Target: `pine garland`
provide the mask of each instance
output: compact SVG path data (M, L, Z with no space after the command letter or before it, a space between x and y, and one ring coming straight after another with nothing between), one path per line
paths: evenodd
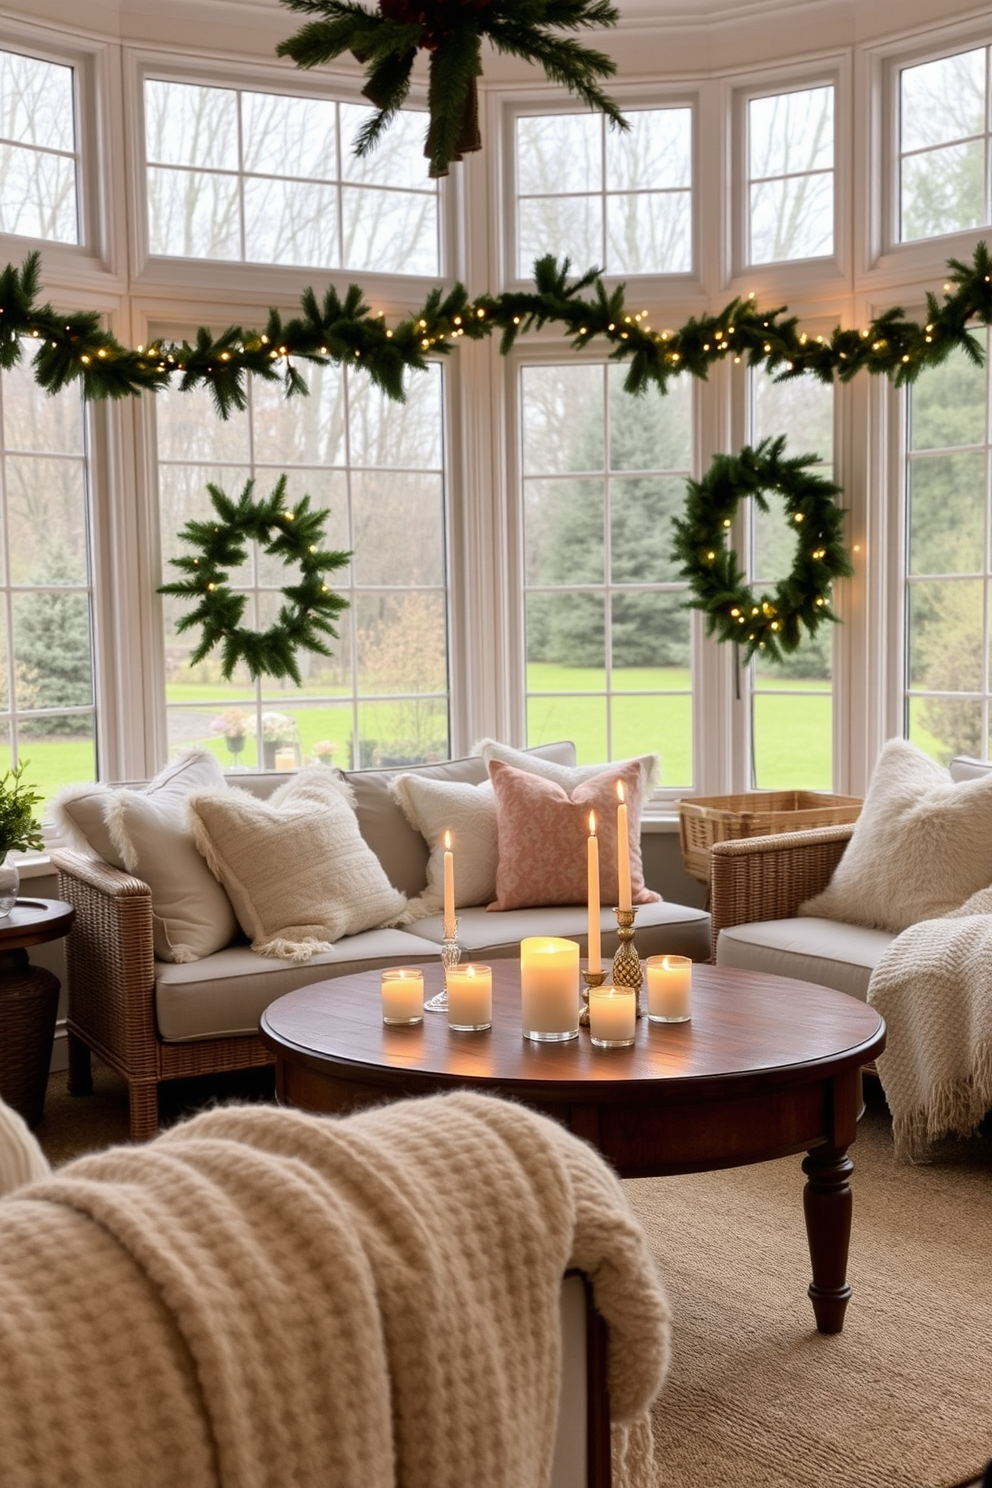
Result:
M706 614L707 633L742 646L745 663L759 650L776 661L799 648L805 630L812 636L824 621L837 621L829 603L832 579L853 574L853 566L840 538L845 511L835 503L841 488L809 468L819 458L811 454L785 458L785 436L743 448L738 455L717 454L702 481L689 480L684 518L675 518L673 556L683 564L680 570L696 597L688 603ZM770 510L764 492L779 491L797 545L793 569L772 591L756 596L740 568L735 550L727 546L727 535L739 503L750 496L765 513Z
M53 394L76 382L87 400L116 399L177 384L183 391L207 386L221 418L246 407L247 374L282 383L288 397L308 391L297 363L346 364L362 369L389 397L403 401L405 374L426 368L429 356L447 355L462 337L480 341L499 331L504 354L521 334L548 324L560 325L576 350L598 341L608 346L611 359L626 366L625 390L640 395L652 387L664 395L671 381L687 374L705 381L712 366L727 359L766 369L780 381L811 374L824 383L847 382L865 370L904 386L960 348L978 365L984 357L968 323L992 324L992 258L984 241L977 244L971 265L951 259L942 298L928 292L926 322L911 322L895 307L860 328L836 328L827 336L808 336L784 307L762 311L751 297L734 299L719 314L690 319L678 330L652 330L646 312L628 310L624 285L608 290L596 268L571 280L569 260L547 255L534 264L534 289L470 297L463 286L431 289L422 307L391 328L369 309L358 286L350 285L343 299L331 285L320 302L311 287L301 295L301 315L288 320L272 309L262 331L230 326L218 336L201 326L192 344L160 341L132 351L100 328L98 312L62 312L39 302L40 254L30 253L20 269L10 264L0 274L0 368L10 368L20 360L24 336L39 341L32 368L36 383Z
M188 661L194 666L219 645L222 649L221 673L229 681L238 662L243 660L253 680L263 673L278 678L289 677L300 687L302 680L295 654L300 649L328 656L332 654L322 637L339 635L332 622L349 604L342 596L330 590L323 576L347 563L351 553L322 550L326 510L311 511L308 495L290 508L284 501L287 477L283 474L267 499L253 501L254 480L249 479L236 502L214 483L207 486L218 520L189 521L179 536L196 550L194 555L183 555L169 562L188 577L161 586L157 592L193 601L195 606L176 623L179 633L200 625L202 634ZM281 589L284 600L275 623L263 631L252 631L240 625L248 597L229 588L229 569L246 562L248 542L257 542L264 552L300 566L300 581Z
M366 69L365 94L379 111L358 134L355 153L363 157L374 148L408 96L415 59L420 48L430 53L428 98L429 124L425 147L431 177L446 176L450 163L481 147L478 114L477 79L482 73L482 37L486 37L495 49L540 65L547 76L605 115L620 129L629 127L615 103L600 88L596 79L613 76L616 64L606 55L555 34L559 30L614 27L620 14L608 0L379 0L377 13L351 0L283 0L289 9L323 18L307 22L294 36L276 46L277 55L290 57L299 67L309 69L351 52Z

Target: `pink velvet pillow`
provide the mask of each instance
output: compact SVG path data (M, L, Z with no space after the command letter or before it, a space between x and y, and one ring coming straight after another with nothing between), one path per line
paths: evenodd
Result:
M617 780L624 784L628 810L632 902L638 904L656 901L661 897L644 886L640 846L641 768L639 760L609 769L577 785L570 796L559 784L493 759L488 765L496 800L498 847L496 899L488 908L495 910L587 903L587 848L590 810L595 812L600 861L600 902L615 906L619 895L617 863Z

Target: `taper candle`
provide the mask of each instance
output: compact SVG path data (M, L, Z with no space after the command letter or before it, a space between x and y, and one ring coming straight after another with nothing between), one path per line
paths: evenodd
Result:
M595 812L589 812L589 834L587 854L588 906L588 932L587 969L591 972L601 972L600 897L599 845L596 835Z
M456 933L455 910L453 853L451 847L451 832L446 830L444 835L443 878L443 932L446 939L453 939Z
M618 908L628 912L632 908L631 895L631 877L628 826L628 811L623 782L617 782L618 803L617 814L617 855L619 890Z

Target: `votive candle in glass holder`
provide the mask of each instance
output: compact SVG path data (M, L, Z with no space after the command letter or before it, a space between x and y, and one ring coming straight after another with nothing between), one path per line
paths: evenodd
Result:
M381 973L382 1018L385 1025L392 1026L408 1026L422 1023L424 1006L423 971L415 967L394 967L385 969Z
M635 1042L637 1004L636 989L610 984L589 988L589 1022L591 1042L598 1047L607 1048L627 1047Z
M647 985L647 1015L650 1022L673 1023L691 1021L691 973L692 963L689 957L674 955L658 955L647 958L645 965Z
M551 937L528 937L521 941L520 960L523 1034L526 1039L542 1042L560 1042L578 1037L580 1006L579 977L579 943L571 940Z
M492 1025L492 971L489 965L477 963L460 963L445 969L445 979L448 998L448 1024L450 1029L461 1032L487 1031Z

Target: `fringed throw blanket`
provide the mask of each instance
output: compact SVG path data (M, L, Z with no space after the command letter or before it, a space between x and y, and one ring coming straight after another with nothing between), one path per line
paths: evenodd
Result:
M992 888L985 888L946 916L914 925L898 936L884 952L869 983L868 1000L886 1020L887 1047L876 1063L892 1116L896 1156L901 1160L926 1161L930 1143L950 1133L970 1135L992 1105Z
M216 1488L544 1488L554 1442L560 1368L559 1281L570 1263L587 1271L610 1330L609 1393L633 1480L650 1481L649 1407L660 1389L667 1362L667 1307L646 1242L614 1175L597 1154L554 1122L490 1096L458 1094L387 1106L341 1120L257 1106L209 1112L146 1145L86 1157L0 1201L0 1482L4 1488Z

